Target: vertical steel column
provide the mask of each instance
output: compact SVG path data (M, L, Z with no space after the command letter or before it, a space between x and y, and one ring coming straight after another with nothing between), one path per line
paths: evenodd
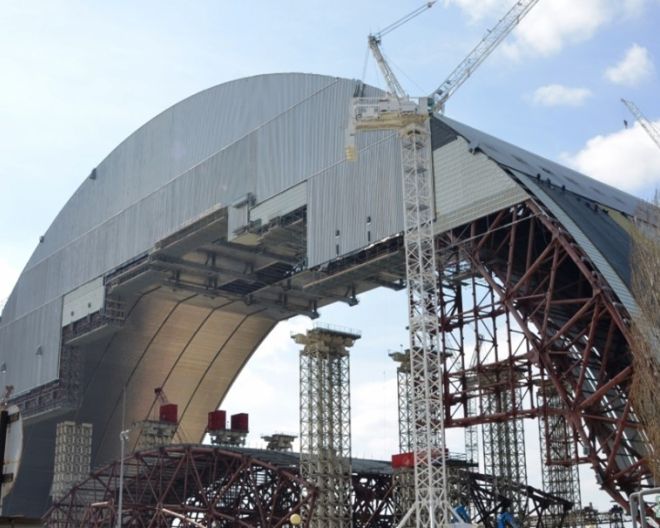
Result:
M573 512L578 512L581 508L579 473L575 462L577 458L576 445L572 430L567 422L565 415L565 406L555 388L550 381L545 381L541 386L538 393L539 407L543 409L543 413L539 420L539 431L542 460L542 479L544 491L573 502ZM554 520L561 518L562 511L556 511L551 507L549 512L552 517L550 526L556 525Z
M293 336L295 342L304 346L300 353L300 473L303 478L316 486L319 492L314 514L309 524L311 528L348 528L352 527L351 482L350 374L348 350L361 335L357 333L317 326L306 333Z
M492 288L472 275L471 284L474 320L477 333L476 338L479 345L476 349L482 367L477 375L480 388L482 415L510 415L505 419L485 424L482 427L485 473L493 475L497 492L507 497L511 495L509 488L514 484L527 484L524 429L522 420L515 417L515 411L520 405L520 391L517 387L516 374L508 361L509 355L500 350L498 330L498 305ZM517 514L525 514L525 504L512 501L511 508ZM508 314L504 314L508 328ZM488 365L483 364L483 360L488 360Z
M393 352L388 355L397 363L398 426L399 448L399 453L407 453L413 451L412 418L412 402L410 376L410 357L409 350L403 353L399 352Z
M431 156L430 122L427 118L423 123L412 123L401 130L404 216L404 241L408 287L410 354L413 428L413 440L415 451L415 468L416 524L418 528L436 528L447 524L449 515L446 491L445 442L443 400L443 371L441 343L439 339L439 279L434 242L433 224L435 212Z
M411 378L410 367L410 351L401 352L393 352L388 355L397 363L397 386L399 453L409 453L413 452L412 409ZM394 508L395 522L399 523L413 506L415 502L414 475L414 468L408 467L393 467L393 473L392 477L394 497ZM414 526L415 518L410 518L402 527L408 528Z

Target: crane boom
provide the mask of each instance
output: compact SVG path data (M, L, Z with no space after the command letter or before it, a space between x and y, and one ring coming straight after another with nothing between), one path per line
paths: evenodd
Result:
M383 56L380 47L380 39L374 35L370 35L368 41L369 47L382 73L391 94L398 99L406 98L407 94L396 77L389 65Z
M513 6L499 21L492 29L488 30L485 36L465 58L458 65L438 88L431 94L434 101L434 110L442 111L446 102L453 94L472 74L475 70L518 24L540 0L519 0Z
M382 54L380 47L383 36L391 32L433 6L437 0L433 0L427 2L411 12L399 19L375 34L368 35L368 45L382 73L391 94L400 100L408 97L405 91Z
M658 147L660 147L660 132L653 124L653 123L644 116L641 111L634 102L622 98L621 100L634 116L639 123L645 130Z

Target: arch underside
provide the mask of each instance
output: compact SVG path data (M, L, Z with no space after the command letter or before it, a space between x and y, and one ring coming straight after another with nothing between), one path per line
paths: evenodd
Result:
M438 241L437 250L442 268L441 321L445 372L444 395L447 427L501 422L524 417L546 419L550 416L562 416L572 429L571 446L560 460L543 452L544 463L567 467L588 462L596 472L598 483L624 508L629 494L652 484L647 458L651 449L629 396L633 370L627 314L598 270L562 226L537 202L530 200L515 207L497 212L443 234ZM485 409L482 401L497 396L508 404Z

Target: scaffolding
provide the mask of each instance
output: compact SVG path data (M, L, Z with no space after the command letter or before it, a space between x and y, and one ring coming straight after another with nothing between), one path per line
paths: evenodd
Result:
M270 451L274 451L293 452L293 443L297 436L281 433L274 433L276 434L262 436L262 438L267 444L266 449Z
M399 453L407 453L413 451L412 420L412 403L410 379L410 357L408 349L404 352L392 352L388 354L397 364L398 425Z
M547 381L542 383L538 394L539 402L539 407L543 408L543 413L539 421L539 433L542 458L542 479L544 491L567 500L573 503L572 511L576 512L581 509L581 502L579 474L576 462L577 458L576 443L572 430L566 420L565 407L553 384ZM551 508L549 513L555 518L562 512L555 511ZM556 525L551 521L550 526Z
M88 423L78 423L71 421L65 421L57 424L56 433L53 479L51 493L54 500L58 500L68 493L72 486L88 477L91 469L92 425Z
M308 525L312 528L348 528L352 526L351 499L352 492L351 479L350 371L349 366L349 349L360 336L360 332L317 324L305 334L297 334L292 337L297 344L303 345L300 355L300 476L318 488L319 492L313 517Z
M157 420L144 420L134 424L131 432L137 436L135 443L135 451L139 451L153 449L159 447L170 445L177 429L177 424L169 422Z
M523 420L518 418L510 418L503 421L482 425L482 432L485 473L495 476L495 491L502 496L511 497L512 486L527 484L526 460L524 427ZM490 414L495 414L511 412L515 407L514 401L507 391L497 391L483 399L483 404L485 411ZM523 518L526 514L526 503L512 500L510 506L510 512Z

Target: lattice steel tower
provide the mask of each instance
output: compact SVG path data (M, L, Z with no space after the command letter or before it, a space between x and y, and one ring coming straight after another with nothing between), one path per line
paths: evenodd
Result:
M388 355L397 363L398 424L399 446L399 452L404 453L413 451L412 428L412 402L410 378L410 358L409 351L403 352L392 352Z
M562 413L565 409L554 385L547 380L540 388L538 393L539 407L543 409L543 414L539 420L539 430L542 461L542 478L544 491L573 502L573 512L581 510L581 502L579 473L575 461L577 457L576 448L577 444L564 414ZM562 513L562 511L550 511L557 519ZM551 521L550 526L555 524Z
M317 487L319 491L311 521L308 525L313 528L349 528L352 524L351 489L351 449L349 349L360 336L359 331L316 325L312 330L292 336L295 342L305 346L300 352L300 473L303 478Z

